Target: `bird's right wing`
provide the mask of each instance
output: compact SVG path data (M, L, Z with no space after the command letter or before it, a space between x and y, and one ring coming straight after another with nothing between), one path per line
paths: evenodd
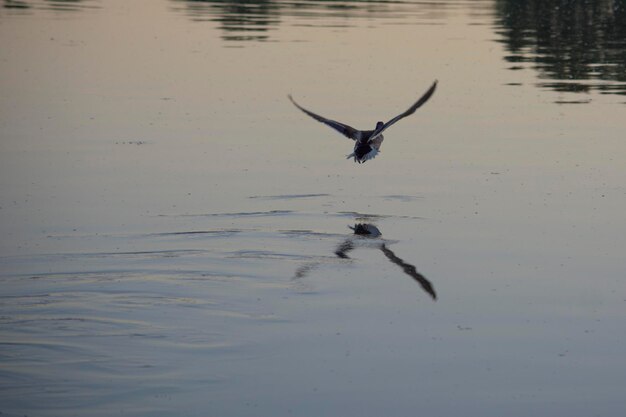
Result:
M385 130L392 125L403 118L413 114L416 110L429 100L434 93L438 82L435 80L431 87L427 90L419 100L414 103L411 107L401 114L393 118L387 122L381 127L375 130L369 137L374 140L378 136Z
M345 136L356 141L357 137L357 130L350 126L330 119L325 118L310 111L302 107L293 99L291 95L288 95L288 97L293 104L299 109L309 116L318 121L325 124L334 129Z

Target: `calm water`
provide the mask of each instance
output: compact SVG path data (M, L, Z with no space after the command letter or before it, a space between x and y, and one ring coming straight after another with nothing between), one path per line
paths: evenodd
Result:
M0 13L0 401L1 416L482 416L618 416L626 407L626 260L626 185L626 1L431 1L427 2L98 0L3 1ZM285 96L290 93L306 108L365 130L402 112L436 79L439 89L424 107L386 131L381 155L361 166L345 159L352 143L295 109Z

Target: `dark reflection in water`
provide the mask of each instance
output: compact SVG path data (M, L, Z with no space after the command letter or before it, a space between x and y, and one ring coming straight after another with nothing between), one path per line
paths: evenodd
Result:
M588 92L596 90L604 94L617 94L626 95L626 0L496 0L497 22L503 42L509 55L504 58L512 64L510 70L524 69L529 64L538 71L542 81L539 86L562 92Z
M29 9L32 7L31 6L28 2L24 1L16 0L4 0L4 2L3 7L7 9L16 9L18 10Z
M406 263L400 258L396 256L394 252L390 249L383 243L380 248L387 258L393 263L399 266L403 269L404 273L412 277L415 281L419 283L423 290L429 294L433 299L437 298L435 291L431 283L422 275L418 273L414 265Z
M510 70L517 70L530 67L538 71L542 81L537 86L561 92L584 92L599 91L604 94L626 95L626 0L502 0L466 2L462 1L417 1L411 2L395 1L335 0L313 1L239 0L172 0L172 9L186 14L191 20L217 22L225 41L267 41L271 39L270 32L282 24L323 27L349 27L366 18L368 25L401 24L444 24L449 9L461 8L480 23L491 23L494 15L496 20L496 29L508 53L505 59L511 63ZM586 103L590 100L561 100L556 103Z
M349 27L355 24L354 19L368 18L368 24L373 24L372 18L380 19L416 17L423 24L444 24L442 20L445 15L445 10L457 4L448 2L418 2L351 0L295 1L255 0L172 0L175 10L185 12L193 21L206 21L217 22L224 33L222 39L229 41L266 41L270 39L267 32L276 28L287 19L290 24L299 26L332 27Z
M368 223L358 223L353 226L349 226L357 237L351 236L338 245L334 253L338 257L342 259L351 259L348 254L356 248L365 248L381 250L387 259L402 269L404 273L408 275L416 281L426 293L436 300L437 296L433 286L430 281L417 271L415 266L406 262L400 258L387 246L389 242L382 239L382 234L379 229L375 225ZM298 279L306 276L309 272L317 267L317 264L305 264L296 271L294 278ZM358 240L362 238L371 239L366 241Z
M85 2L82 0L41 0L37 1L15 0L4 0L3 8L18 11L27 11L35 9L41 9L57 11L78 11L95 6L89 1Z
M179 3L193 21L209 21L218 22L220 28L226 33L221 37L225 40L243 41L247 40L262 41L269 39L265 32L280 23L279 11L280 6L273 1L261 0L242 1L222 0L205 1L201 0L173 0Z

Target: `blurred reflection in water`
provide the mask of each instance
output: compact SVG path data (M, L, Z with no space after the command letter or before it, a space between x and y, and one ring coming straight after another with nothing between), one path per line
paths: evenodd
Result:
M220 27L226 34L221 37L225 40L243 41L250 40L263 41L269 39L265 32L279 24L279 5L271 1L260 0L244 1L221 0L205 1L199 1L173 0L181 4L193 21L209 21L218 22Z
M286 19L290 20L289 24L299 26L332 27L346 27L355 26L354 19L403 19L403 23L442 24L446 9L458 6L463 3L439 2L384 2L356 0L342 0L286 2L263 0L171 0L175 3L174 10L182 11L195 21L206 21L217 22L225 34L221 37L227 41L265 41L270 39L267 31L275 29ZM382 23L368 20L367 24L374 25Z
M530 0L526 1L506 0L496 0L496 7L502 40L509 55L504 58L513 64L509 69L516 70L525 68L529 65L538 71L543 80L538 86L564 92L586 92L597 90L604 94L617 94L626 95L626 0Z
M526 1L506 0L467 2L436 1L432 2L385 2L354 0L314 2L310 1L292 2L264 0L172 0L174 10L185 14L194 21L216 22L222 33L222 39L226 41L275 41L279 38L268 33L282 25L323 27L352 27L367 19L368 26L416 24L421 25L445 24L449 10L460 8L473 17L483 16L482 24L494 23L507 52L506 60L511 63L510 70L520 70L530 67L538 71L542 81L537 86L561 92L588 92L596 90L604 94L626 94L626 0L530 0Z
M351 259L348 254L356 248L362 248L377 249L381 250L388 260L402 268L403 272L408 275L416 281L426 293L436 300L437 296L433 286L430 281L417 271L415 266L406 262L400 258L387 246L390 242L382 238L382 234L376 225L369 223L357 223L353 226L349 226L356 236L351 236L338 245L335 251L335 255L342 259ZM294 275L294 279L300 279L305 277L309 272L317 267L318 263L307 263L298 268Z
M83 3L83 0L40 0L36 1L16 0L4 0L3 8L16 11L26 11L34 9L44 9L58 11L79 11L88 8L93 8L94 4L88 1Z
M21 10L28 9L31 7L28 2L24 1L16 0L5 0L4 3L3 7L7 9L14 9Z

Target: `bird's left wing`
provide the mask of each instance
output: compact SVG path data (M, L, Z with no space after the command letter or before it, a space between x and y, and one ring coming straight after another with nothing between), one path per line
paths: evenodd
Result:
M429 100L434 93L437 86L438 81L436 79L431 87L427 90L419 100L414 103L411 107L401 114L395 117L387 122L382 126L374 131L370 137L369 136L370 140L374 139L382 133L386 129L401 119L408 116L413 114L416 110Z
M288 95L288 97L293 104L299 109L314 119L329 126L345 136L356 141L357 137L357 130L350 126L321 116L314 113L302 107L293 99L291 95Z

